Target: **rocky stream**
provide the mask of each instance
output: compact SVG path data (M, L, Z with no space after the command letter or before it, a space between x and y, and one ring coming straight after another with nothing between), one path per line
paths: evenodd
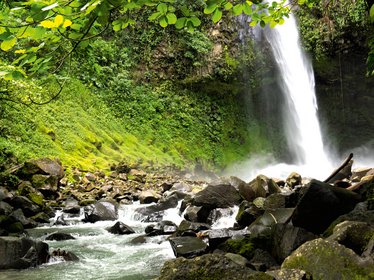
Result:
M110 174L75 170L72 175L65 176L63 167L58 160L43 158L8 167L2 174L0 192L0 279L126 279L348 279L374 279L374 168L357 168L352 170L352 160L324 182L292 173L286 178L269 178L261 174L247 183L236 177L223 178L211 174L209 179L202 180L195 173L177 172L147 172L122 164L113 167Z

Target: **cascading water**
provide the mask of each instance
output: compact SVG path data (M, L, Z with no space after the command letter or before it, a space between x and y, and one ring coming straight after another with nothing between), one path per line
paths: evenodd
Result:
M313 68L306 57L300 45L299 34L295 17L291 13L288 19L286 19L284 24L266 30L265 35L270 45L280 73L280 83L287 105L284 109L286 116L286 136L291 152L296 156L296 165L303 165L315 169L325 169L329 170L330 165L329 160L324 150L321 131L317 115L317 105L315 93L315 88Z

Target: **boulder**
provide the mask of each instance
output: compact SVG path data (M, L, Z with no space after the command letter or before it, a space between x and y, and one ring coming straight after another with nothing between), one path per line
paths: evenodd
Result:
M56 241L71 240L75 239L72 235L65 233L60 232L56 232L56 233L49 234L45 239L45 240L54 241Z
M272 236L272 254L276 259L280 263L282 263L284 259L290 255L293 251L306 242L311 240L317 238L315 235L309 232L302 228L295 227L289 224L278 223L273 226L272 231L273 229Z
M167 220L159 222L155 225L150 225L146 227L145 232L148 235L146 236L150 236L163 235L172 234L176 232L178 227L177 226L176 224L170 221L165 221Z
M243 228L249 225L253 222L260 216L264 213L264 210L260 209L257 207L252 203L245 201L244 201L240 204L238 213L236 217L236 220L239 226Z
M206 230L210 229L210 226L208 224L202 223L198 223L192 222L185 220L183 220L178 227L177 231L177 235L183 235L184 232L193 232L198 233L199 231Z
M296 207L292 219L293 226L304 228L312 233L319 234L325 231L334 220L338 217L353 210L356 204L361 200L361 196L351 191L340 188L330 186L330 185L313 179L308 185L306 191Z
M35 188L43 194L43 196L49 199L54 199L58 197L58 185L59 179L57 176L53 175L47 175L35 174L34 176L33 174L31 181L34 188Z
M233 233L228 229L212 229L204 233L207 235L208 239L209 247L210 251L214 251L219 245L227 240L233 236Z
M210 209L203 206L188 206L186 210L185 211L184 218L189 221L194 222L206 223L207 221L207 219L211 211Z
M286 182L287 186L291 189L293 189L297 186L302 184L302 179L301 175L295 172L293 172L287 177Z
M288 221L292 215L294 210L293 208L278 208L280 209L269 210L265 211L263 215L257 218L252 224L247 227L248 231L253 235L261 235L265 234L266 235L270 234L272 230L272 226L278 223L284 223Z
M61 164L58 160L54 160L47 158L42 158L40 159L32 160L24 163L23 167L19 170L18 169L17 175L18 175L22 178L31 178L31 176L36 174L49 175L56 176L60 179L64 177L64 172L63 168Z
M250 265L256 269L254 270L260 271L264 271L264 272L270 269L278 266L278 264L271 254L268 252L264 250L260 249L256 249L253 254L253 256L249 261Z
M157 202L160 200L161 196L154 191L150 190L144 190L146 191L142 191L139 195L139 200L141 204L148 204L152 203Z
M84 207L84 212L85 216L84 221L93 223L98 221L109 220L114 220L118 219L118 210L117 205L111 202L107 201L100 201L90 205Z
M135 232L131 227L127 225L122 222L118 221L112 227L108 228L107 227L107 231L113 234L121 234L119 235L130 234L135 233Z
M369 243L374 236L374 225L363 222L351 221L344 221L334 227L333 234L326 239L332 240L353 250L357 255L362 255L364 251L368 248Z
M63 208L63 212L66 213L75 214L79 214L80 212L80 208L79 201L78 201L72 197L68 197L70 198L67 198L65 202L64 201L65 207Z
M249 187L253 192L254 194L254 198L261 197L266 197L268 193L267 188L269 178L263 175L258 175L257 177L250 182L248 183Z
M9 220L13 223L15 223L20 222L25 229L28 228L33 228L37 226L37 223L34 221L30 219L26 218L22 210L20 209L16 209L18 210L14 210L9 216Z
M281 267L283 269L298 269L303 270L312 275L313 279L369 279L369 275L374 273L374 263L372 259L362 259L351 250L334 241L326 240L319 238L305 243L293 252L290 256L286 258Z
M35 215L40 212L41 212L41 208L35 204L30 200L26 197L22 196L16 196L12 198L12 200L8 203L16 209L18 208L22 209L23 212L26 217L30 217Z
M200 239L196 237L186 236L184 237L174 237L169 239L169 241L173 250L175 256L177 257L192 258L206 253L208 248L208 245Z
M179 258L167 261L161 270L158 280L181 280L198 279L221 280L229 279L232 280L270 280L274 278L262 272L257 272L232 260L232 258L219 254L207 254L191 259Z
M191 186L188 184L184 182L177 182L179 183L175 183L171 188L170 191L177 191L181 192L186 193L192 192L192 186Z
M8 216L13 210L13 207L7 203L3 201L0 201L0 215L4 215Z
M233 186L229 185L225 185L221 184L222 185L209 185L204 189L195 195L192 200L192 204L196 206L203 206L209 209L222 208L232 207L236 205L239 205L242 199L239 193Z
M35 241L31 239L24 237L0 237L0 269L23 269L36 266L47 262L49 257L48 248L48 244L39 241Z
M141 170L133 169L131 169L128 174L128 179L130 179L141 183L145 183L146 179L147 173Z
M158 212L177 207L179 199L177 194L173 194L165 198L161 198L158 202L157 204L147 206L139 208L138 207L135 211L145 216L148 216L156 212Z

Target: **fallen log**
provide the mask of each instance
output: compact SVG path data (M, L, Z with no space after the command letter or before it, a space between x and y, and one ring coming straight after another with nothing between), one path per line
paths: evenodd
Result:
M349 155L341 165L336 169L335 169L329 177L322 182L329 183L334 183L334 182L339 179L335 177L339 174L340 170L341 171L350 164L352 164L353 161L351 161L353 157L353 153L350 153Z

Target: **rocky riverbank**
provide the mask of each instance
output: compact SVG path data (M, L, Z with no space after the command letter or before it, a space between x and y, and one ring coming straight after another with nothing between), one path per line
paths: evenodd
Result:
M113 167L110 175L99 172L75 171L67 177L59 160L39 159L10 167L1 175L0 198L0 252L0 269L24 268L41 264L56 256L69 260L79 260L73 252L49 251L46 243L29 239L26 230L41 224L52 224L67 225L71 223L70 218L83 214L82 222L92 223L103 220L113 220L113 226L106 229L113 234L133 234L131 227L118 220L118 208L120 204L128 204L139 201L143 206L136 209L139 219L150 224L145 229L144 236L139 236L131 242L145 242L158 234L167 237L176 258L165 263L158 279L345 279L371 279L374 275L374 169L364 168L351 171L350 165L326 182L303 178L294 172L288 178L276 179L260 175L250 182L245 182L236 177L222 178L212 175L209 181L198 180L194 174L170 172L166 175L143 171L123 164ZM217 229L214 225L220 217L235 213L237 210L236 220L230 227ZM179 224L164 220L164 212L177 207L184 220ZM65 240L73 237L56 233L45 240ZM55 216L56 209L62 213L58 218L50 219Z

